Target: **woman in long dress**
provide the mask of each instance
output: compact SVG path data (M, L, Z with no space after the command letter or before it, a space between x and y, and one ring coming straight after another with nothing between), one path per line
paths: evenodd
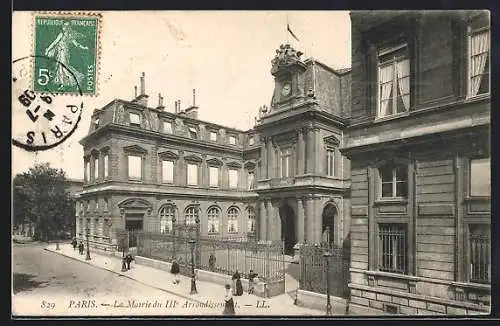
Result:
M66 86L76 86L75 76L79 84L84 77L84 74L78 71L74 67L70 65L70 47L71 45L84 50L88 50L88 47L79 43L77 39L82 37L84 35L77 32L70 28L69 22L65 22L62 27L62 31L58 35L54 41L49 45L45 51L46 56L55 58L56 60L64 65L57 64L56 67L54 79L54 83L59 84L60 89ZM69 69L74 75L74 76L68 71Z
M240 277L240 275L238 271L236 270L232 277L232 285L233 295L236 295L236 290L237 290L236 286L236 282Z
M223 315L235 315L235 311L234 302L232 295L232 290L230 285L228 284L225 285L226 292L224 300L225 300L225 304L224 308Z

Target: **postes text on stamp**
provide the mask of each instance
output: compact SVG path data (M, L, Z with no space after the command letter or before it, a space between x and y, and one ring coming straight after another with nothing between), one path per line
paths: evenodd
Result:
M99 36L100 21L99 16L71 15L47 15L41 14L34 16L35 29L34 34L34 63L33 88L35 92L50 92L60 94L78 94L80 90L85 95L95 95L97 88L97 79ZM40 60L41 56L47 57L54 60Z

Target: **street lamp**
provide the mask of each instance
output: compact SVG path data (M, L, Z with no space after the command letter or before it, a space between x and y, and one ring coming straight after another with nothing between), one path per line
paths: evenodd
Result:
M59 231L57 231L56 234L56 250L60 250L59 243Z
M194 239L190 239L189 242L191 253L191 289L190 294L197 294L196 282L194 270L194 250L196 241Z
M87 245L86 260L91 260L89 246L89 238L90 228L88 227L86 228L87 236Z
M329 250L326 250L323 254L324 258L325 256L326 266L326 275L327 295L326 314L328 316L332 315L330 297L330 286L329 273L329 260L331 256L331 254Z

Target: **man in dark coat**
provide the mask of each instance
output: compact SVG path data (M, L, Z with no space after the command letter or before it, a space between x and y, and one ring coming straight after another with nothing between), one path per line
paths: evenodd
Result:
M180 271L180 269L179 265L175 259L172 263L171 269L170 273L174 275L174 279L173 283L175 284L179 284L180 282L178 275Z
M79 252L82 256L83 255L84 249L84 247L83 242L80 242L79 247Z
M127 269L130 270L130 265L133 260L135 260L131 254L130 253L126 255L125 260L126 258Z
M74 237L71 243L74 249L75 251L76 249L78 244L76 239Z

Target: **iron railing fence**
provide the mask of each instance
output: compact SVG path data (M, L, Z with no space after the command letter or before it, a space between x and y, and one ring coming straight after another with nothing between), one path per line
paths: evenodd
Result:
M258 274L259 279L268 282L285 281L285 266L282 241L274 242L259 243L255 241L248 241L246 237L238 237L216 238L212 236L200 236L198 231L190 226L178 225L176 232L162 233L139 231L132 233L137 236L137 255L162 261L171 262L175 259L180 265L181 273L189 275L191 270L191 247L193 251L195 268L230 275L238 271L242 277L247 277L250 270ZM189 241L194 240L193 248Z

